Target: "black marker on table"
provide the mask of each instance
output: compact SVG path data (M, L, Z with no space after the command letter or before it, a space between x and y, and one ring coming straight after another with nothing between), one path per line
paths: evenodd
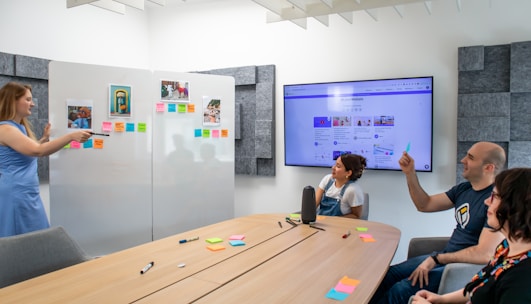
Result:
M145 273L150 269L153 267L154 263L153 261L149 263L145 266L145 267L141 269L140 274L144 274Z
M108 134L102 133L88 132L92 135L105 136L111 136Z

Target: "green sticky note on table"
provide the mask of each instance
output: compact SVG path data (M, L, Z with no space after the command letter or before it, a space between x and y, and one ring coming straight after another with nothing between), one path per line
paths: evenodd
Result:
M221 238L219 238L215 237L217 238L212 238L206 239L206 243L207 242L211 244L219 243L223 241Z
M369 230L368 229L367 227L357 227L356 229L357 231L361 231L365 232Z

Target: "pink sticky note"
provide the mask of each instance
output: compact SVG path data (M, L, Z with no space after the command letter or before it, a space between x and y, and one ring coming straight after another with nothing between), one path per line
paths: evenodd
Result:
M229 240L242 240L246 237L243 235L233 235L229 237Z
M165 109L164 104L165 103L160 102L158 103L156 103L156 112L164 112Z
M102 122L102 131L105 132L111 132L112 130L112 122Z
M371 234L360 234L359 237L362 238L373 238Z
M215 129L213 130L212 131L212 137L215 138L219 138L220 134L220 130Z
M338 282L338 284L333 288L337 291L340 292L349 293L349 294L353 292L356 287L356 286L351 285L347 285L340 282Z
M81 148L81 144L80 143L75 141L71 141L70 143L70 147L73 149L79 149Z

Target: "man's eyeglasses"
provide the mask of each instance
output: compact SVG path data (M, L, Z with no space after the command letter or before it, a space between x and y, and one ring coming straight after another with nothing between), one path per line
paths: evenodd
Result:
M491 192L490 201L492 202L495 198L500 199L500 194L494 191Z

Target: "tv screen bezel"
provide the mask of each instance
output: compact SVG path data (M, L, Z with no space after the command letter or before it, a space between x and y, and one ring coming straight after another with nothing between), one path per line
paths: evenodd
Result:
M385 78L354 80L343 81L321 82L310 83L288 84L283 84L283 95L284 135L284 165L291 167L325 168L329 168L332 166L303 164L288 164L287 161L286 128L287 124L286 123L286 88L295 86L326 85L330 86L335 84L356 83L383 81L409 81L419 79L431 79L431 109L430 118L431 122L430 129L430 140L429 163L429 169L419 169L415 168L415 172L433 172L433 145L434 119L433 115L434 109L434 75L429 76L413 76L407 77ZM367 170L382 171L401 171L401 168L380 168L368 167Z

